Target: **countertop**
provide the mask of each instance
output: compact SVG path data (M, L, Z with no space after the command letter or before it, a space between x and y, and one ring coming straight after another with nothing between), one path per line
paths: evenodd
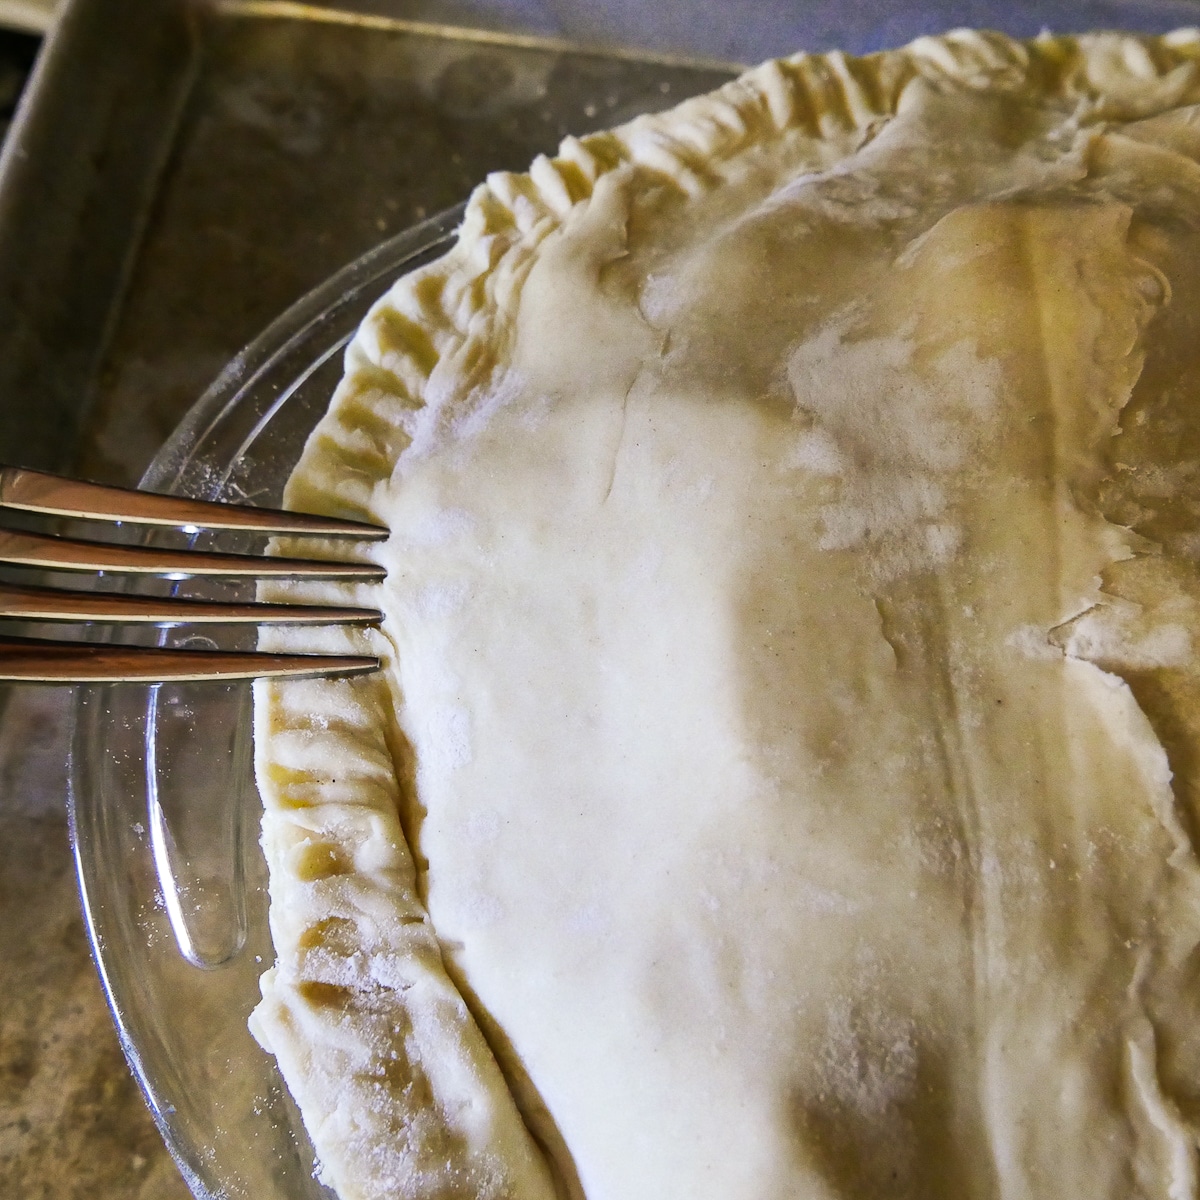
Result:
M67 837L65 739L69 691L38 688L11 689L0 725L0 790L9 801L0 810L0 947L6 1001L0 1009L0 1195L13 1200L187 1200L188 1191L163 1145L123 1057L87 946Z

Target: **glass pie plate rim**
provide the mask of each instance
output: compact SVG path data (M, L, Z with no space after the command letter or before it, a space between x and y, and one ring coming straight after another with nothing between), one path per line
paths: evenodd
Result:
M334 1194L316 1180L312 1147L273 1061L250 1040L245 1021L257 998L257 977L268 965L265 876L255 842L260 806L252 778L249 745L249 686L202 683L180 687L125 685L80 688L71 709L68 824L87 936L122 1048L168 1149L197 1200L317 1200ZM303 296L233 359L185 416L140 480L146 490L280 506L282 488L312 427L323 413L341 371L341 353L368 310L395 280L450 250L464 211L460 204L380 244ZM187 631L149 635L182 645L199 640ZM253 631L242 631L238 645L252 645ZM229 855L227 876L220 877L222 855Z

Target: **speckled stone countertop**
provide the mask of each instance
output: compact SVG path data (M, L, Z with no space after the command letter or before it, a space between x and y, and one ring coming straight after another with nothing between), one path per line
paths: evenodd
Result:
M190 1194L166 1151L123 1058L87 945L68 840L66 811L66 732L70 691L40 688L14 688L7 693L0 731L0 792L11 800L0 811L0 952L6 1000L0 1008L0 1195L13 1200L94 1200L99 1197L138 1200L185 1200Z

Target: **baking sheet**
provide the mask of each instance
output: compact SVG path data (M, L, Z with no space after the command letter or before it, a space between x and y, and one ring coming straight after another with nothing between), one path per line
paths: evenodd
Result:
M399 24L259 17L257 7L223 6L208 21L195 85L189 98L102 376L80 467L89 476L118 477L129 462L147 462L198 394L242 344L301 294L382 239L461 200L491 169L524 169L538 152L553 149L567 133L605 126L721 83L730 72L659 63Z
M0 156L0 459L35 466L66 466L112 322L137 234L170 143L170 135L189 83L194 51L194 22L183 4L148 5L139 0L80 0L70 3L40 57Z
M93 478L133 483L185 411L232 356L284 308L338 268L386 237L462 199L491 169L523 169L538 152L552 150L566 133L603 127L713 87L731 76L733 67L580 49L562 43L285 4L230 1L196 7L181 0L73 0L31 87L34 102L16 125L0 184L0 393L0 460L77 470Z

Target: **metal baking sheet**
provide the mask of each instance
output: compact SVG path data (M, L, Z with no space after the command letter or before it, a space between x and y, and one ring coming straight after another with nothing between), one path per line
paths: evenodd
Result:
M18 119L0 179L0 461L74 469L97 479L133 482L181 416L227 361L285 307L345 263L409 224L460 201L492 169L522 169L567 134L603 127L716 86L731 75L732 67L608 52L588 52L564 43L430 25L298 5L236 0L197 6L180 0L73 0L31 85L32 101Z

